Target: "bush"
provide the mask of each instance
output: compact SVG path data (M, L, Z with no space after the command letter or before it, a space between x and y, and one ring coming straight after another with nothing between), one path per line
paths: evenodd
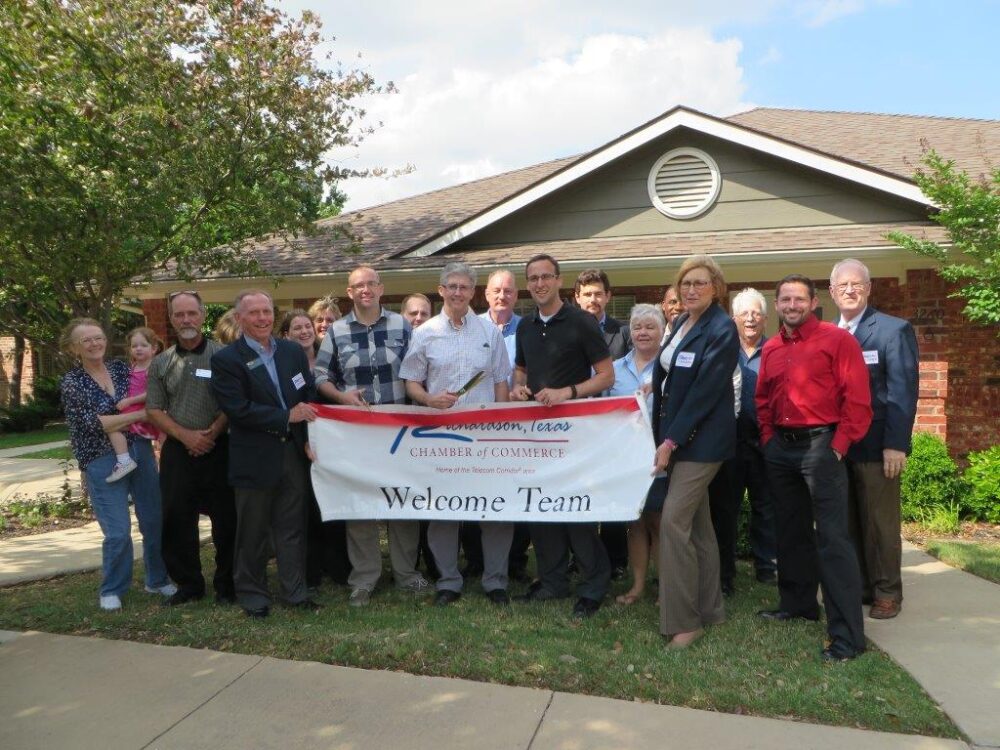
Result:
M53 416L51 408L44 404L39 404L33 400L17 407L0 409L0 432L9 433L23 433L42 429Z
M50 413L50 419L54 419L63 415L60 386L61 376L54 375L36 377L33 383L33 402L47 408Z
M963 476L967 489L963 505L968 514L975 519L995 524L1000 524L1000 444L983 451L970 453L968 457L969 465Z
M959 475L957 466L948 453L946 444L939 437L924 433L915 433L913 437L913 448L901 480L902 518L907 521L927 522L934 518L956 517L965 490Z

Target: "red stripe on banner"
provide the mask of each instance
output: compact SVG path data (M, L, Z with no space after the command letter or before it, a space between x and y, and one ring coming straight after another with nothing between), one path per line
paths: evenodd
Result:
M544 420L605 414L619 411L634 412L640 409L636 397L612 397L607 398L575 400L552 406L529 404L521 406L506 406L490 405L483 408L460 411L434 410L424 407L411 407L404 411L382 411L377 406L372 408L311 404L320 417L344 422L382 426L447 426L465 424L479 424L489 422L508 422Z

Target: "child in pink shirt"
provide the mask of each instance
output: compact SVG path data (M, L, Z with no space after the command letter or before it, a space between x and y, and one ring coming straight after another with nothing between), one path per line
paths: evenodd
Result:
M129 332L126 338L126 343L132 367L130 374L128 395L117 404L120 414L143 410L146 398L146 385L149 365L163 343L150 328L138 327ZM128 452L127 440L122 432L109 433L109 439L116 454L117 462L112 472L106 479L108 483L117 481L133 471L137 465ZM161 436L156 427L148 422L142 421L131 425L127 429L143 439L156 440Z

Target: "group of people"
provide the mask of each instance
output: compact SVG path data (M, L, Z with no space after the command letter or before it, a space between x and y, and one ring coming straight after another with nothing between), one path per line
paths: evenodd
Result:
M778 586L778 608L758 613L769 620L819 619L818 588L822 589L829 636L823 659L849 659L865 651L862 603L871 603L870 617L889 618L901 611L899 480L909 449L917 396L917 345L911 326L868 305L872 282L865 264L850 258L834 266L829 291L840 312L839 325L818 320L816 286L806 275L786 275L775 288L778 334L766 338L767 300L759 290L744 289L723 309L728 290L720 267L709 255L687 258L659 305L636 304L626 325L606 313L613 292L604 271L585 270L574 283L575 306L562 298L560 263L550 255L536 255L523 268L534 311L517 316L518 281L510 270L494 271L485 282L486 312L472 312L478 273L465 263L450 263L440 272L440 314L422 293L407 296L399 314L382 305L383 285L376 269L359 265L347 278L351 310L343 316L332 298L286 314L276 330L273 298L264 290L250 289L237 296L227 334L221 320L216 341L202 335L206 308L196 290L171 293L167 310L178 343L152 358L157 339L147 328L128 334L132 366L107 358L107 338L95 320L76 319L65 329L64 345L80 362L62 381L72 445L105 537L100 607L118 610L131 579L132 554L127 501L132 496L144 541L146 589L176 606L205 596L198 537L198 514L210 516L216 556L213 590L218 603L238 603L250 618L268 617L272 601L265 572L271 555L276 557L281 601L288 606L316 610L311 592L324 574L350 587L349 605L368 605L383 573L378 521L322 522L308 475L312 452L305 425L317 417L313 402L372 407L409 403L436 409L480 403L532 400L545 405L604 395L644 395L656 448L651 483L640 518L630 523L532 523L387 521L389 557L395 586L447 607L462 596L466 576L478 575L488 600L506 607L511 580L523 580L529 544L534 546L536 578L516 600L532 602L570 598L572 572L577 573L573 617L589 618L603 605L613 576L631 570L632 586L616 600L625 607L643 598L651 560L656 566L661 632L671 648L685 648L725 618L724 596L734 592L737 522L745 493L751 505L750 535L756 578ZM486 376L460 396L461 387L480 371ZM163 435L158 477L154 442ZM434 584L419 570L422 555Z

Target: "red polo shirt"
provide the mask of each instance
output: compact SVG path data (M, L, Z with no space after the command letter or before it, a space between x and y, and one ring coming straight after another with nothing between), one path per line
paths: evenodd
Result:
M802 428L833 424L838 425L830 446L842 455L867 433L872 417L868 372L857 339L847 331L812 317L789 335L782 325L779 334L768 339L762 350L755 400L763 445L771 439L776 428Z

